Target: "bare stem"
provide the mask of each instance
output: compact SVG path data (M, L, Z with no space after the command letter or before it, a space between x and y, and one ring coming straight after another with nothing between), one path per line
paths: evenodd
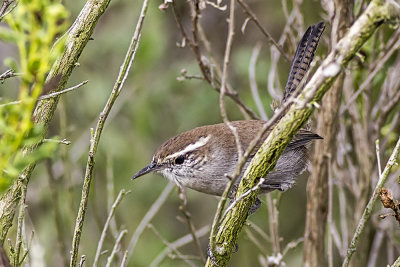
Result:
M386 181L391 169L393 165L397 164L398 159L397 158L399 154L400 150L400 138L399 138L395 147L389 159L383 172L379 175L379 179L374 190L372 195L364 211L354 234L350 244L347 250L347 254L342 266L347 267L349 264L352 256L356 250L359 241L359 237L360 237L372 213L372 210L379 196L379 194Z
M180 210L183 214L185 218L185 222L187 225L192 236L195 245L199 255L203 262L203 263L207 262L205 257L199 241L196 235L196 230L191 219L191 215L187 210L187 202L186 193L183 187L178 187L180 192L179 195L180 200L181 198L181 204L179 207Z
M110 95L105 106L98 119L94 135L90 146L82 192L81 200L76 221L72 245L72 250L70 262L70 267L75 267L77 260L80 241L84 219L87 207L90 185L93 178L93 175L95 163L94 159L105 122L110 112L112 107L120 92L131 67L138 47L144 20L147 11L149 0L144 0L139 18L136 27L124 60L120 68L120 71Z
M59 91L45 95L39 97L38 100L42 100L52 98L54 98L60 95L67 93L76 89L86 84L88 81L86 80L72 87ZM0 104L0 108L1 107L12 105L19 104L23 101L20 100L16 100L18 101L7 102L9 103Z
M131 192L129 191L125 191L123 188L119 193L112 206L110 210L102 231L100 239L98 243L98 245L95 256L93 266L94 267L98 265L98 261L101 253L102 246L104 242L106 235L107 230L112 219L115 213L117 207L121 201L124 196L129 193ZM123 232L125 235L128 231L124 231L120 234L121 236Z
M250 86L254 101L255 101L257 108L258 112L263 120L267 120L268 119L262 102L259 93L256 77L255 70L257 59L259 55L261 48L261 44L257 43L253 50L249 65L249 76Z
M164 239L161 235L154 227L152 224L149 224L148 226L159 239L172 251L181 259L185 261L189 266L195 267L196 265L192 262L184 257L184 255L175 247L171 245L171 243Z
M136 229L130 240L128 248L128 261L126 261L126 264L128 264L135 247L140 236L146 228L147 226L159 210L163 204L164 204L175 185L175 184L171 182L167 184L167 185L160 195L147 212L140 223L139 224Z
M187 244L188 244L193 241L193 238L191 234L188 234L184 236L171 243L170 242L170 246L165 248L162 252L157 255L153 261L149 266L152 267L156 267L160 266L163 259L172 251ZM208 233L210 229L210 225L206 225L199 229L195 232L197 238L204 236Z
M17 76L18 74L16 73L11 69L7 70L4 73L0 74L0 82L3 83L3 81L9 78ZM3 1L3 5L4 3L6 1Z
M123 230L119 235L116 241L112 251L110 255L107 260L106 267L110 267L115 255L119 250L119 248L122 238L126 235L128 231L127 230Z

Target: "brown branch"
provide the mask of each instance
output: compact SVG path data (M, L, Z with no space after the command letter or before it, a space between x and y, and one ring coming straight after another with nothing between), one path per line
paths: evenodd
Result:
M175 1L172 1L172 8L177 25L180 30L186 44L188 44L195 56L197 63L204 78L218 93L222 89L220 88L218 79L213 75L213 71L211 66L204 61L198 43L199 26L198 24L199 10L197 0L195 3L191 3L192 22L192 26L191 31L194 39L189 38L188 34L186 32L182 22L182 19L177 9ZM253 119L258 119L258 116L246 105L243 102L239 97L237 92L230 89L231 90L226 90L225 95L229 97L243 110ZM229 88L228 86L225 88Z
M393 210L394 214L391 214L395 217L399 224L400 224L400 205L398 200L393 199L393 197L387 188L382 188L379 195L382 203L383 205L383 207L388 208Z

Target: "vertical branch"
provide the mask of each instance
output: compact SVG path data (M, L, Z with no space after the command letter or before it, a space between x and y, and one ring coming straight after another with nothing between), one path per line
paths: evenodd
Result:
M234 25L235 1L231 0L230 8L230 12L228 22L228 36L226 44L223 64L220 93L219 100L220 110L222 118L225 123L228 123L228 119L226 111L224 98L226 93L227 76L229 60L231 52L232 45L234 33ZM239 157L240 155L242 153L239 153ZM239 149L238 152L240 151Z
M74 234L72 244L72 251L70 261L70 266L75 267L77 262L80 240L85 216L87 208L90 185L93 178L93 175L95 163L95 156L105 122L109 114L114 103L119 95L133 62L138 47L144 21L148 6L149 0L144 0L136 27L124 60L120 68L120 71L110 95L104 108L99 117L93 137L91 139L89 153L87 162L85 175L82 192L82 195L75 226Z
M260 115L261 119L266 120L267 120L267 116L260 97L257 84L256 75L256 64L261 48L261 44L257 43L253 49L252 55L250 61L248 70L249 72L249 76L250 86L254 101L256 105L258 112Z
M235 0L231 0L230 5L230 10L228 22L228 35L225 50L223 65L219 102L221 116L231 131L235 138L235 142L237 147L238 159L239 163L243 159L243 155L238 134L235 128L231 124L228 119L225 106L225 102L224 98L226 90L227 78L227 71L234 33L234 24L235 4ZM219 201L215 217L213 223L210 235L210 239L209 248L212 255L215 248L215 236L220 223L220 220L222 215L222 211L225 205L227 198L236 179L237 179L239 175L238 173L232 177ZM206 265L210 265L210 259L213 264L214 260L212 256L207 259Z

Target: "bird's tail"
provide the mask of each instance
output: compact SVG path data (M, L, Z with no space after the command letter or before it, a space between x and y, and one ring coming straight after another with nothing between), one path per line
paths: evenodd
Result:
M312 61L321 35L325 28L324 22L320 22L310 26L305 33L302 38L297 48L293 59L291 65L290 71L286 85L281 103L281 105L287 101L295 92L308 70ZM302 91L300 90L296 91L296 96Z

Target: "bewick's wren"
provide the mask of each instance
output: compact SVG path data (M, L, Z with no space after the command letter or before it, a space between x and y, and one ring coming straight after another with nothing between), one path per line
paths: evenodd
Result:
M164 142L157 150L152 159L151 163L132 177L134 179L151 172L159 173L180 186L187 187L201 192L218 196L222 195L228 182L227 174L232 174L238 162L237 147L232 132L226 124L222 123L214 125L202 126L178 135ZM276 163L275 169L269 173L261 187L260 192L268 192L276 189L284 191L293 186L298 175L304 171L308 162L308 150L307 145L314 139L322 139L319 135L301 128ZM320 37L324 29L324 22L309 27L299 44L292 62L288 80L285 89L282 103L286 102L292 94L298 94L297 88L309 68ZM250 120L248 121L235 121L231 124L236 128L242 148L246 149L266 122L259 120ZM260 141L243 169L242 174L253 156L268 135L267 132Z

